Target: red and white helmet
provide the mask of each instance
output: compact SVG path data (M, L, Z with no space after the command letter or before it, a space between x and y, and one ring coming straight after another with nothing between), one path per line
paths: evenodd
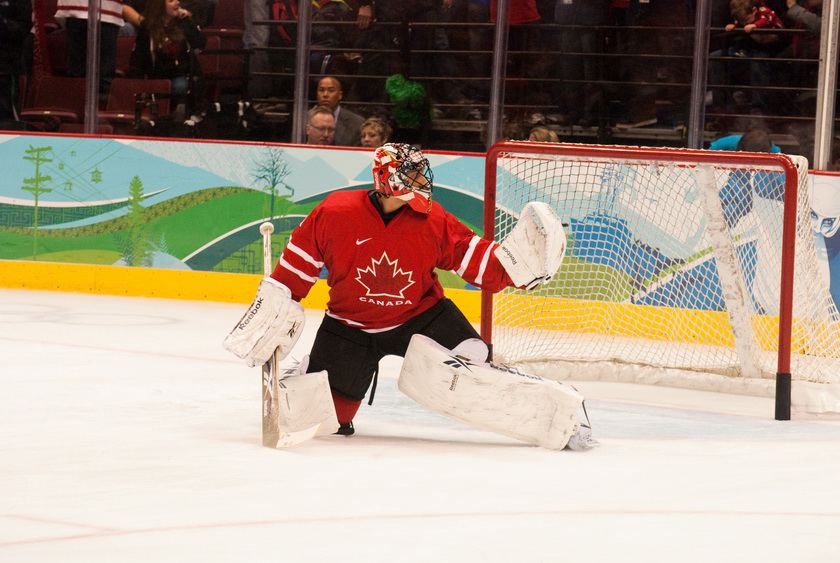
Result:
M411 208L422 213L430 213L432 203L433 176L429 162L418 147L409 144L389 143L376 149L372 168L375 190L386 197L393 197L406 201Z

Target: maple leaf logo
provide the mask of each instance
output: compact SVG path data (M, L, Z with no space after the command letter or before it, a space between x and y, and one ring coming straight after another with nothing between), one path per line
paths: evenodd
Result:
M356 279L366 290L367 297L389 297L399 299L405 299L404 292L415 283L412 279L412 271L404 272L398 265L398 260L390 260L385 251L378 260L372 259L371 265L365 269L357 268L357 275Z

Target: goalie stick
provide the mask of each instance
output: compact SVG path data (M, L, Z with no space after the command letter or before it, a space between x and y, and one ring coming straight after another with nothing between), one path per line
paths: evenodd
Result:
M262 443L264 447L276 448L279 438L279 419L278 415L279 407L279 358L276 349L271 358L262 366ZM265 222L260 225L259 229L263 239L263 270L266 277L272 274L271 238L274 228L272 222Z

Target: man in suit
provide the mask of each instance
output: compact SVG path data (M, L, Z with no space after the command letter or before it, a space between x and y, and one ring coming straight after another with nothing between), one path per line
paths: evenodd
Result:
M322 105L317 105L309 110L308 115L308 122L306 128L307 139L306 144L313 145L335 145L334 139L336 131L334 116L330 108Z
M358 114L340 105L343 95L342 85L339 80L333 77L328 76L323 78L318 82L317 93L317 103L331 109L335 118L335 129L334 144L338 146L361 146L360 133L364 118Z

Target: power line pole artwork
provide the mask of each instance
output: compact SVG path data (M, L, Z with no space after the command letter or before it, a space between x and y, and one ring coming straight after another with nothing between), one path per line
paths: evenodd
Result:
M37 260L37 242L39 223L39 196L43 193L48 193L53 190L43 184L52 181L51 176L42 176L40 170L42 164L52 163L52 159L46 157L44 154L52 151L52 146L35 148L30 145L28 150L26 150L23 159L31 161L35 164L35 175L31 178L27 178L23 180L24 185L21 189L32 193L34 197L33 216L33 260Z

